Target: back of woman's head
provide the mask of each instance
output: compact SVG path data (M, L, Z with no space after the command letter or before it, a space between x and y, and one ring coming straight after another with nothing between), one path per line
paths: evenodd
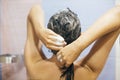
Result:
M80 22L78 17L77 14L76 14L73 12L68 8L66 9L61 11L53 15L50 19L48 24L48 28L52 30L56 33L60 35L64 38L67 43L68 44L69 44L78 38L81 32Z
M53 15L50 19L48 24L48 28L55 32L56 33L60 35L64 38L65 42L67 42L67 44L69 44L75 40L80 36L81 32L81 28L79 19L77 15L68 8L66 9L61 11ZM66 76L66 80L74 80L74 66L72 63L68 68L64 67L62 68L64 71L60 78L64 77L65 76ZM54 51L52 49L52 51L55 55L57 51Z

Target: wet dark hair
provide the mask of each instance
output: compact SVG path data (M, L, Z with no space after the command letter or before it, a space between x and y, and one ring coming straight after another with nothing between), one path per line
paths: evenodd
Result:
M75 40L80 36L81 32L81 28L79 19L77 15L78 14L76 14L68 8L66 9L61 11L55 14L51 17L47 26L47 27L56 33L60 35L64 38L67 43L68 44L69 44ZM65 67L61 68L65 70L64 71L62 75L61 74L61 78L65 76L66 76L66 80L73 80L74 78L74 65L72 64L67 68ZM55 54L58 52L53 50L51 51Z

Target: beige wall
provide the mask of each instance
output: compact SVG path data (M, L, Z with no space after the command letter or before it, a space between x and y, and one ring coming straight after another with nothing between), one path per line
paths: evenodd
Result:
M1 10L1 16L0 14L1 22L1 26L0 24L1 31L0 29L1 33L1 40L2 38L1 45L2 45L1 48L2 48L1 50L2 54L8 53L13 54L23 54L23 52L26 36L26 21L27 15L30 9L33 4L40 4L40 0L1 0L1 6L0 4ZM24 65L25 64L21 61L20 63L8 64L2 64L2 80L26 80L26 71Z
M116 80L120 80L120 75L119 77L120 71L120 34L115 44L116 46ZM120 0L116 0L115 4L116 2L116 5L120 5Z
M116 5L120 5L120 0L115 0Z
M116 80L120 80L120 75L119 77L120 73L120 36L119 36L115 44L116 48Z

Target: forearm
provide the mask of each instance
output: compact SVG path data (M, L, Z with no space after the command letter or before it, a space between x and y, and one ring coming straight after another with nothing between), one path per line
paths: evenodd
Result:
M63 38L62 37L51 30L44 27L44 14L42 9L39 5L35 5L35 7L34 5L30 11L29 16L28 14L28 19L32 25L32 28L35 33L34 37L35 35L35 38L38 38L36 39L40 41L48 48L54 50L60 50L62 47L63 49L63 47L65 44L65 42ZM62 42L59 44L55 42L60 41ZM63 40L60 40L61 39Z
M107 34L108 33L109 33L119 28L120 28L120 7L116 7L114 8L109 11L104 15L97 20L92 26L89 26L91 27L87 30L74 42L77 47L76 48L77 50L81 52L83 50L89 45L97 39Z

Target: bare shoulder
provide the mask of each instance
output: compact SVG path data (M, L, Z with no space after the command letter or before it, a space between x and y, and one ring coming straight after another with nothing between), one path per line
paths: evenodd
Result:
M61 74L59 67L56 65L57 64L48 60L42 60L38 62L29 68L28 67L29 71L29 78L31 79L44 80L49 80L51 78L53 80L59 80L59 78Z
M96 75L94 74L95 73L91 71L87 65L82 66L78 64L81 64L79 63L75 64L74 65L74 76L75 80L96 80Z

